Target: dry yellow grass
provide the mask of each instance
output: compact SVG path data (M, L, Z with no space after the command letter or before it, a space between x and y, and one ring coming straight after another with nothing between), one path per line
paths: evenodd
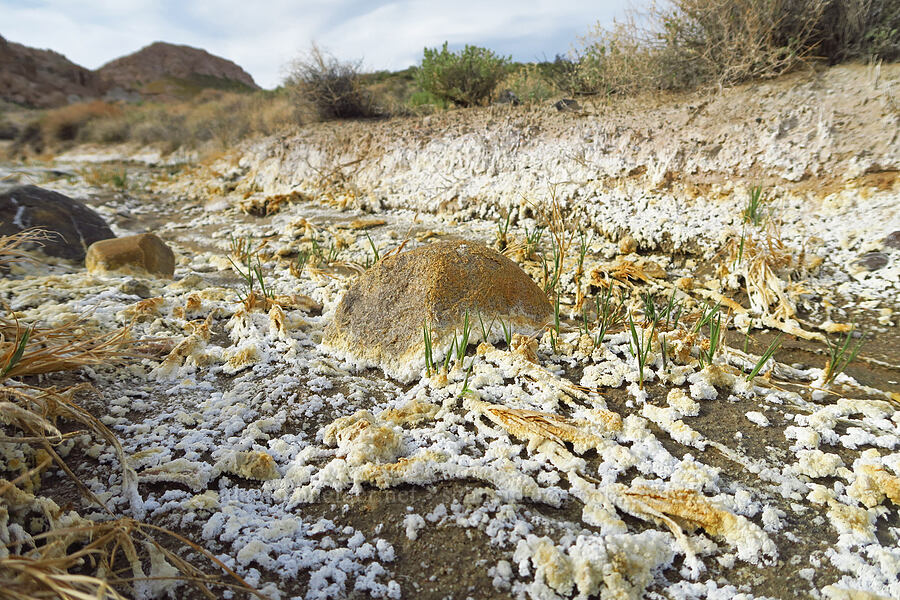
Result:
M16 445L25 459L5 464L5 471L14 470L12 479L0 478L0 539L11 540L6 527L11 523L40 523L38 533L23 527L14 542L0 547L0 599L35 600L54 598L77 600L117 600L134 595L140 587L157 591L165 583L175 581L194 583L207 598L215 599L210 586L233 587L259 595L236 574L207 551L179 535L159 527L116 515L89 489L55 449L64 439L87 433L113 449L120 465L122 493L132 499L132 507L138 510L139 500L136 476L117 437L99 419L75 402L75 394L93 389L86 385L71 386L61 390L37 387L21 382L21 378L117 361L136 354L140 348L130 337L128 327L111 332L87 332L83 321L75 320L54 328L43 328L36 324L24 324L4 305L7 315L0 317L0 420L3 443ZM52 498L35 494L41 485L41 473L54 463L67 473L84 497L107 512L111 520L93 521L61 508ZM12 236L0 236L0 268L14 261L31 260L21 245L41 239L42 232L32 231ZM163 535L204 555L219 571L209 576L159 542ZM60 420L85 429L64 434ZM236 583L222 582L220 572L224 571Z

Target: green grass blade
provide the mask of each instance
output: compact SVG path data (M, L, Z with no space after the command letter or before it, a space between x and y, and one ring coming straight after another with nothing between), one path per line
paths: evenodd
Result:
M22 358L24 354L26 346L35 329L35 325L30 329L25 329L14 351L6 365L0 373L0 378L5 378L14 369L16 365Z
M769 346L757 362L754 368L746 379L750 383L764 366L773 356L780 346L783 334L780 333L770 344Z

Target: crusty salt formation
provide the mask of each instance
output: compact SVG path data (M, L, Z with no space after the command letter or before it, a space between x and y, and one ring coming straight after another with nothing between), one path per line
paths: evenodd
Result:
M448 351L457 332L461 335L467 311L469 316L470 342L474 343L483 338L481 324L493 331L487 337L500 338L503 326L531 335L550 320L552 308L546 295L517 264L492 249L470 241L456 240L439 242L406 252L386 257L364 273L344 295L324 336L324 342L334 349L356 358L379 365L390 375L409 380L424 366L423 329L426 323L432 334L436 356Z

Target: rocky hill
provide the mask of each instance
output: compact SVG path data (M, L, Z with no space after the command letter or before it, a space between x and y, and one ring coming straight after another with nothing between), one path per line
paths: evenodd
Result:
M165 78L173 78L191 80L200 80L210 78L231 82L236 82L252 89L259 89L252 77L240 67L231 61L211 54L203 50L184 45L176 45L163 42L156 42L136 52L109 62L98 69L97 73L110 84L128 89L139 90L144 86Z
M57 52L32 48L0 38L0 100L34 108L51 108L83 100L107 97L121 99L124 91L160 98L186 96L209 87L244 90L259 89L252 77L235 63L202 50L187 46L156 42L134 53L112 61L95 71L79 66Z
M64 56L51 50L36 49L12 42L0 37L0 98L18 104L42 108L55 107L75 101L102 96L106 87L97 73L71 62Z

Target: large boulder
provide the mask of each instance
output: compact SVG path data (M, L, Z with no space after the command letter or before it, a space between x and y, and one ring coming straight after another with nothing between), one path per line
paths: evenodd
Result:
M174 253L163 240L152 232L99 241L89 247L85 260L86 269L93 273L121 272L135 274L150 274L170 278L174 275L175 259Z
M457 331L461 332L466 312L470 316L471 331L469 342L474 343L482 338L479 316L487 329L493 322L491 340L502 338L501 319L507 327L529 335L541 329L551 318L552 308L546 295L519 266L509 259L486 246L466 241L443 241L384 258L359 277L341 300L325 333L324 343L338 353L360 362L379 366L388 374L402 380L413 379L424 366L423 326L427 322L432 334L436 355L446 352Z
M56 233L41 242L39 249L48 255L78 261L84 260L88 246L97 241L115 237L112 231L101 216L83 203L62 194L31 185L13 187L0 194L0 235L12 235L29 228L39 228Z

